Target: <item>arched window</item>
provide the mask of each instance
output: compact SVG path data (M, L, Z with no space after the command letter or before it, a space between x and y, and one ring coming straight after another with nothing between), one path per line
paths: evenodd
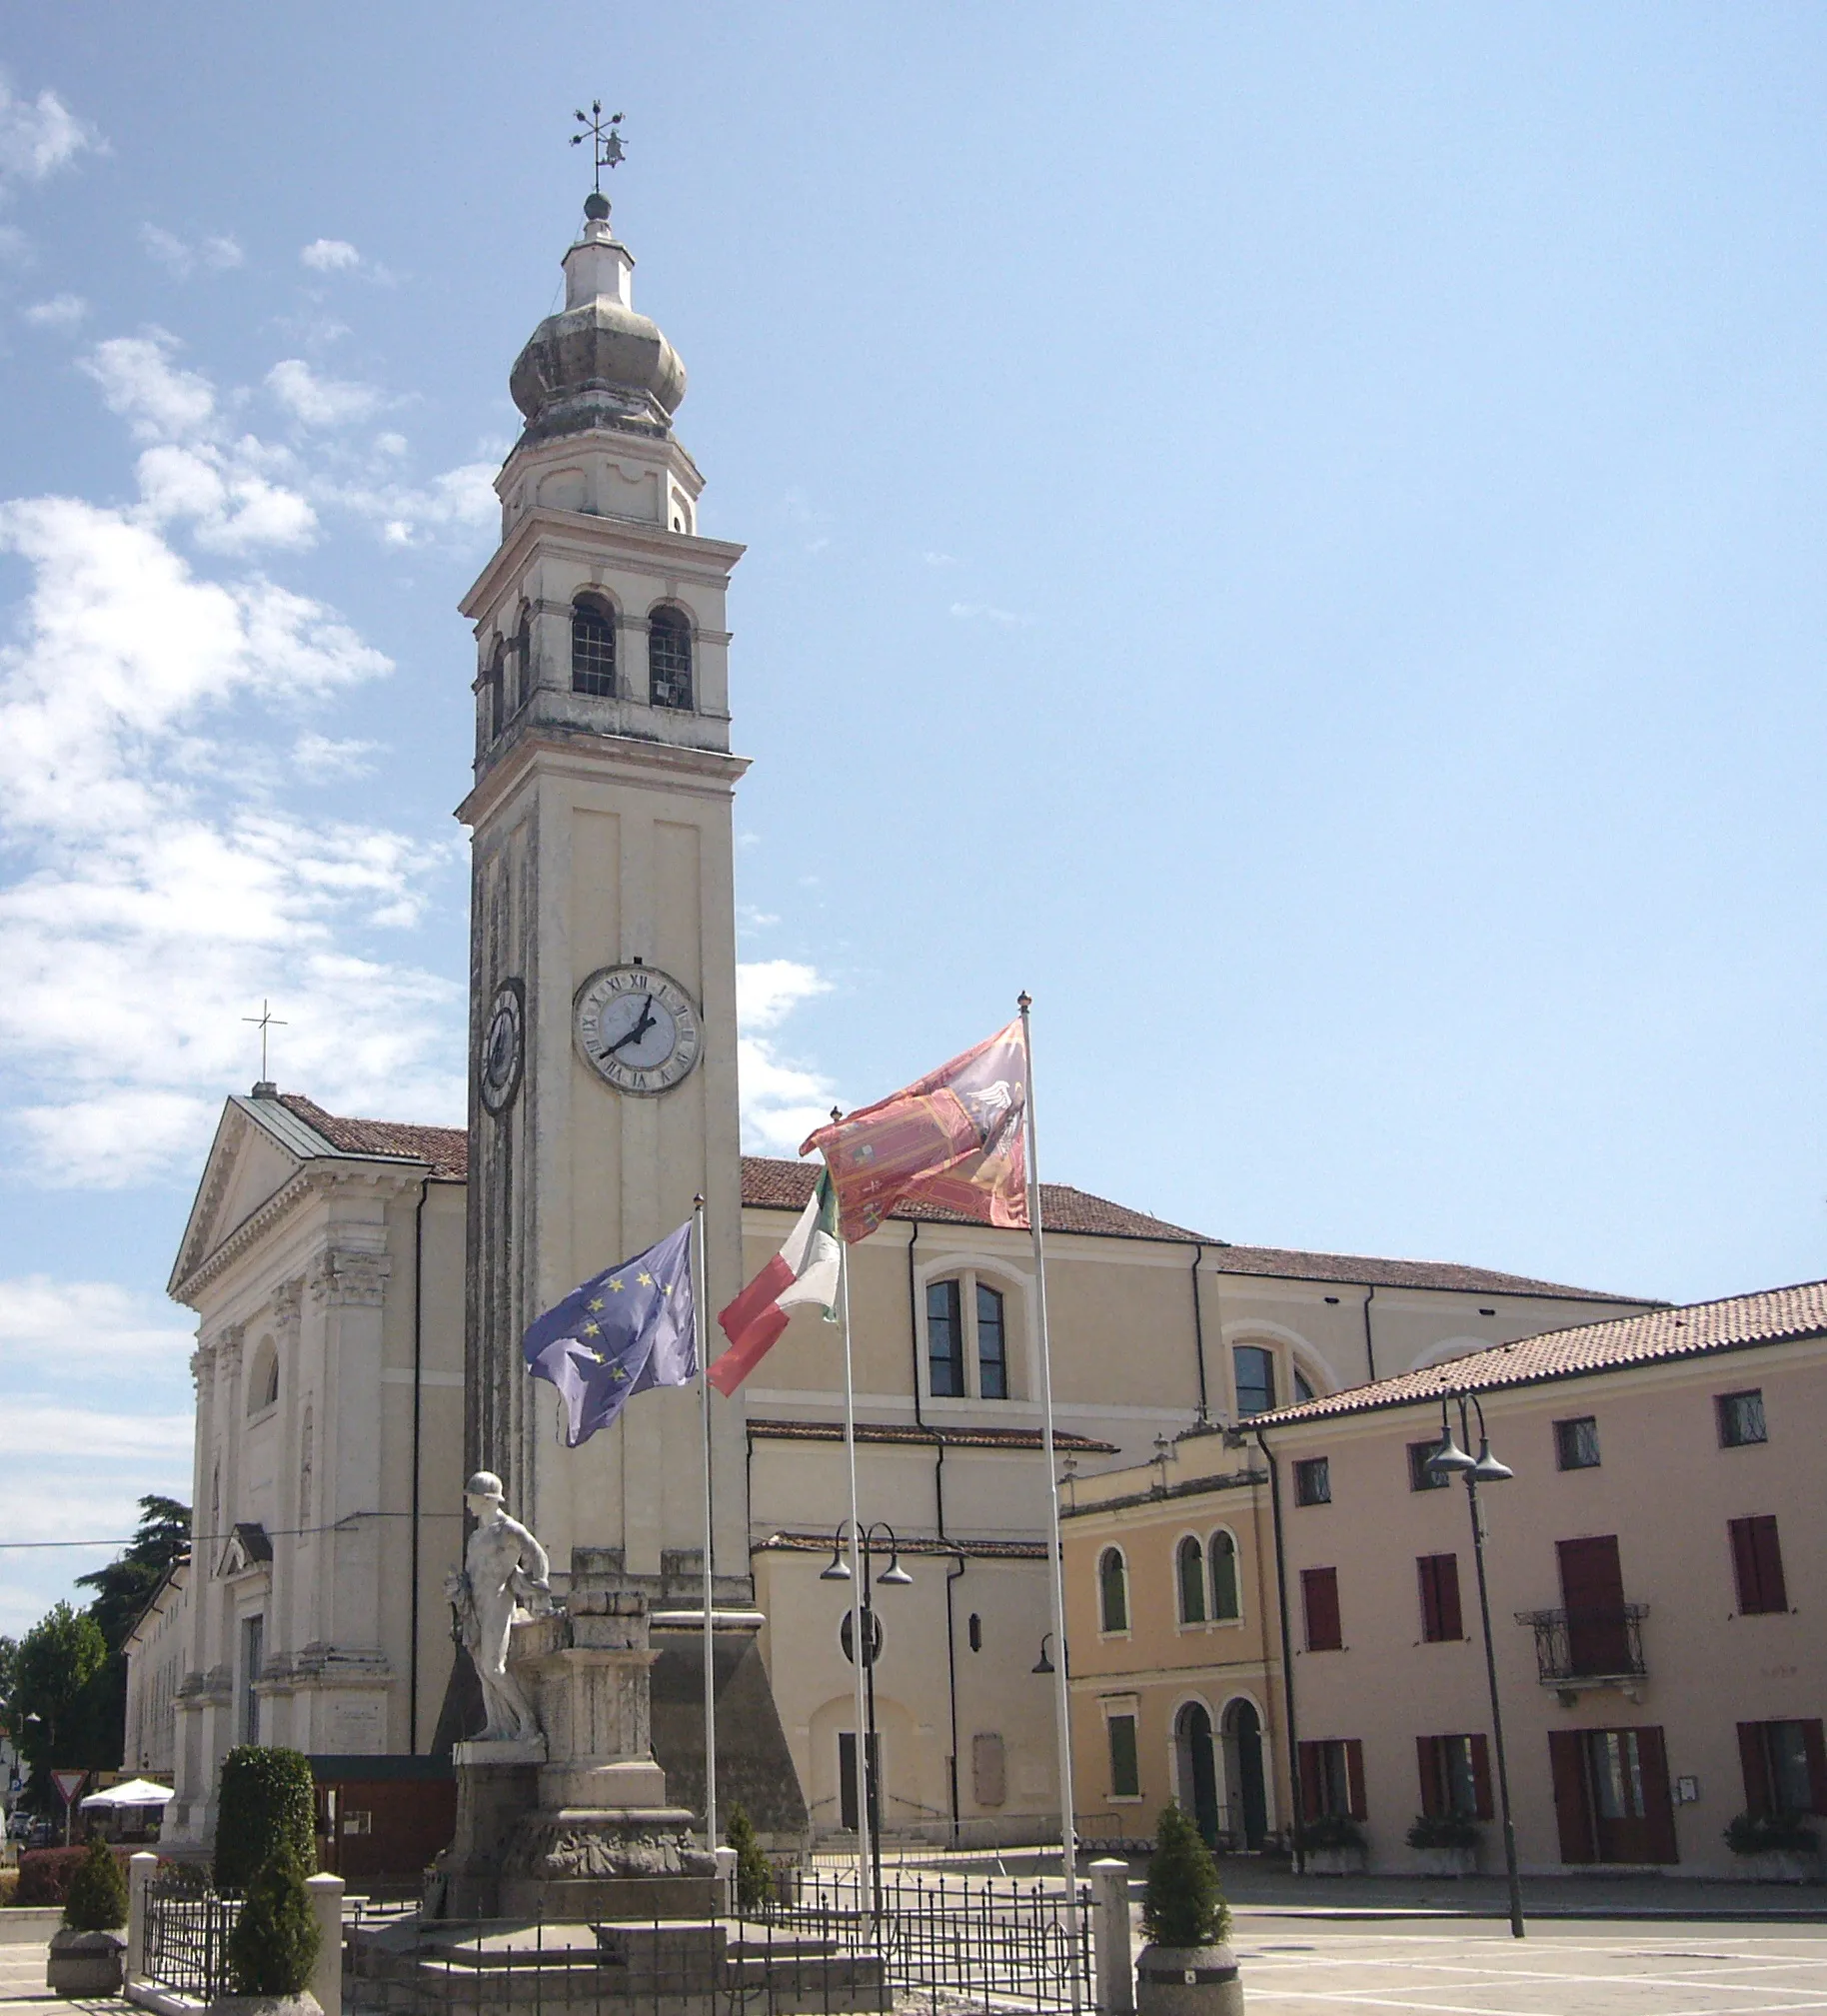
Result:
M1292 1372L1295 1398L1297 1402L1311 1401L1316 1395L1314 1388L1300 1367L1296 1363Z
M1274 1355L1270 1349L1256 1345L1239 1345L1233 1348L1233 1359L1236 1411L1240 1418L1272 1410L1276 1404Z
M1212 1620L1221 1622L1237 1620L1240 1616L1239 1581L1235 1540L1228 1531L1220 1529L1211 1536L1209 1555L1212 1596Z
M964 1395L964 1361L960 1283L955 1279L928 1282L926 1292L927 1338L930 1391L936 1396L947 1397Z
M599 604L581 599L574 605L572 619L572 684L574 692L599 697L615 698L617 692L615 623L606 609Z
M523 604L515 639L515 655L517 670L517 707L524 707L532 698L534 683L532 659L530 613Z
M1126 1569L1123 1557L1119 1549L1112 1547L1103 1551L1098 1564L1098 1580L1101 1630L1105 1633L1125 1632L1128 1628Z
M649 635L650 702L653 706L688 711L693 708L691 635L689 622L681 611L664 606L651 613Z
M924 1292L925 1338L928 1391L935 1397L1001 1401L1014 1397L1016 1382L1009 1361L1009 1311L1005 1293L968 1268L942 1279L928 1280Z
M977 1341L978 1389L980 1398L1007 1398L1006 1360L1002 1294L979 1281L975 1292Z
M504 651L498 641L493 655L487 679L489 732L491 739L499 738L505 725L506 710Z
M1180 1540L1176 1552L1180 1621L1184 1624L1197 1624L1206 1621L1203 1549L1196 1537L1188 1535Z
M277 1404L279 1393L279 1363L276 1349L270 1337L262 1339L255 1352L250 1369L247 1394L247 1412L251 1416Z

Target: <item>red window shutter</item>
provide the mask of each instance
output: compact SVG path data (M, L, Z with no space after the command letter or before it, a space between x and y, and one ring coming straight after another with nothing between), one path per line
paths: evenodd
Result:
M1464 1637L1456 1553L1436 1557L1436 1597L1439 1619L1438 1636L1443 1640L1458 1640Z
M1423 1556L1416 1559L1423 1640L1427 1642L1437 1641L1442 1635L1439 1625L1439 1607L1436 1568L1438 1556Z
M1736 1519L1729 1523L1739 1611L1743 1613L1755 1613L1763 1608L1759 1595L1756 1551L1749 1519Z
M1811 1789L1810 1811L1818 1815L1827 1815L1827 1744L1823 1738L1823 1722L1819 1719L1805 1719L1802 1725Z
M1772 1514L1752 1519L1752 1542L1757 1562L1758 1586L1762 1609L1767 1612L1786 1611L1788 1607L1776 1518Z
M1421 1736L1416 1739L1421 1804L1420 1809L1422 1815L1429 1818L1438 1817L1445 1811L1445 1801L1440 1764L1440 1745L1438 1737Z
M1349 1817L1355 1821L1367 1820L1362 1742L1357 1739L1348 1739L1345 1744L1349 1806Z
M1489 1751L1486 1737L1481 1733L1475 1733L1470 1736L1471 1759L1476 1817L1489 1822L1494 1816Z
M1573 1865L1585 1864L1596 1860L1593 1824L1582 1753L1583 1733L1570 1730L1549 1731L1551 1773L1562 1863Z
M1301 1805L1302 1816L1307 1822L1319 1819L1322 1809L1320 1744L1302 1741L1298 1746Z
M1661 1727L1639 1727L1637 1735L1644 1799L1644 1813L1650 1861L1667 1864L1678 1863L1679 1857L1673 1812L1672 1796Z
M1767 1816L1773 1810L1773 1800L1762 1724L1754 1722L1740 1722L1737 1729L1747 1812L1754 1816Z
M1343 1648L1336 1569L1327 1567L1302 1570L1301 1581L1306 1630L1306 1648L1310 1651Z

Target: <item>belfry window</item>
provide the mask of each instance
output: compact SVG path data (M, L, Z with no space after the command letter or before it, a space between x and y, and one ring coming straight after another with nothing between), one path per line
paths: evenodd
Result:
M653 706L686 711L693 709L691 632L688 621L680 610L665 607L655 610L650 617L649 642L650 702Z
M492 740L502 735L506 716L504 651L498 642L487 677L488 697L489 731Z
M532 697L534 684L532 660L530 614L523 605L516 634L514 651L517 671L517 709L526 705Z
M572 621L572 685L574 692L597 697L615 698L617 691L616 666L616 634L613 621L606 610L593 602L581 600L574 605Z

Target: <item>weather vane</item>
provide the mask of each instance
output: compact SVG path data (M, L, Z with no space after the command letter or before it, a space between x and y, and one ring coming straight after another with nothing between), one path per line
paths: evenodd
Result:
M267 1082L269 1077L268 1058L268 1043L270 1026L288 1026L283 1019L272 1016L269 1004L263 999L262 1014L257 1017L250 1016L241 1018L246 1022L258 1026L260 1030L262 1051L260 1076L263 1083Z
M580 145L589 137L593 142L593 157L595 172L595 193L601 195L601 174L604 168L613 168L625 158L624 142L617 130L624 116L620 111L604 120L601 101L593 101L590 115L579 109L574 116L586 130L571 135L571 144Z

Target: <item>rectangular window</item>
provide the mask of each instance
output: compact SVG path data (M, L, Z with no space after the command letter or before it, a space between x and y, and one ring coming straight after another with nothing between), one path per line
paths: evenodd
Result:
M1301 1584L1306 1650L1313 1651L1343 1648L1336 1568L1324 1567L1301 1571Z
M1738 1733L1747 1810L1760 1818L1778 1813L1827 1815L1827 1745L1823 1741L1823 1723L1818 1719L1738 1723Z
M1564 1471L1600 1466L1600 1458L1598 1432L1595 1417L1588 1416L1554 1422L1557 1466Z
M1447 1476L1428 1468L1429 1459L1443 1444L1435 1439L1421 1442L1410 1443L1407 1448L1410 1491L1420 1491L1444 1488L1448 1481Z
M1276 1404L1273 1353L1261 1346L1239 1345L1232 1350L1237 1414L1242 1417L1270 1411Z
M1456 1554L1448 1553L1416 1558L1423 1638L1427 1642L1459 1641L1464 1637Z
M1330 1503L1329 1459L1324 1457L1299 1460L1294 1465L1294 1491L1296 1503L1303 1506Z
M241 1625L242 1672L241 1739L245 1744L258 1744L260 1740L260 1701L256 1688L264 1661L264 1616L254 1615L243 1619Z
M1135 1715L1126 1712L1108 1714L1106 1718L1110 1779L1110 1796L1114 1798L1140 1798L1140 1790Z
M979 1396L985 1399L1002 1399L1008 1397L1002 1294L978 1282L975 1291Z
M1429 1818L1451 1816L1488 1821L1493 1815L1488 1745L1482 1733L1417 1737L1422 1814Z
M962 1321L958 1280L950 1279L927 1283L926 1296L930 1390L934 1396L963 1396L965 1390Z
M1740 1614L1778 1613L1788 1609L1776 1518L1772 1515L1761 1515L1729 1521Z
M1719 1439L1721 1447L1736 1447L1764 1443L1768 1438L1761 1390L1747 1390L1716 1396Z
M1333 1739L1298 1744L1298 1765L1303 1819L1310 1821L1333 1816L1367 1820L1361 1740Z

